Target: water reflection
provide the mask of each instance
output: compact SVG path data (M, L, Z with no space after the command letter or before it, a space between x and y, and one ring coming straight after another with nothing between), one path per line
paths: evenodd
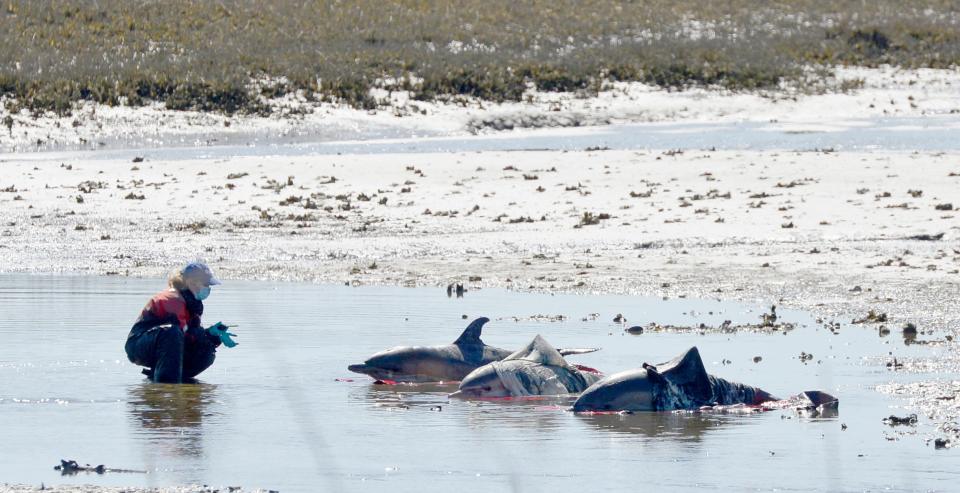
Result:
M575 398L568 396L548 396L526 399L489 399L479 400L449 399L449 394L457 390L458 383L448 384L429 383L410 385L384 385L372 384L366 387L364 392L353 394L352 399L366 401L375 408L391 411L426 411L441 412L445 415L452 414L465 419L467 425L474 429L495 428L514 428L544 431L555 430L561 427L565 413Z
M469 410L467 416L467 425L476 430L509 428L522 432L533 430L540 432L554 432L561 429L567 422L568 413L566 409L570 407L574 398L567 396L545 396L541 399L480 400L465 402Z
M734 424L738 420L726 419L720 419L700 414L684 414L665 412L643 412L623 415L617 414L600 414L596 415L578 414L578 419L605 432L633 435L642 435L650 438L699 441L707 434L722 427ZM747 417L737 417L742 420Z
M203 456L203 419L210 414L209 406L216 400L217 386L203 383L191 384L162 384L145 382L128 387L128 409L133 422L138 426L138 434L144 435L162 454L177 456L184 458L194 458Z
M458 387L457 383L450 384L428 383L427 384L407 385L403 384L393 385L370 384L359 399L372 403L373 407L395 410L402 410L417 406L421 407L425 406L432 409L438 406L442 408L446 407L449 400L447 396L452 392L456 391Z

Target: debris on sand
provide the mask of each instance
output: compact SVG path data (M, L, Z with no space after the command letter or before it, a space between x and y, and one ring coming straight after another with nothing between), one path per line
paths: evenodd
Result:
M949 439L937 438L934 441L935 450L936 449L942 449L949 448L951 447L951 443Z
M872 308L865 317L860 319L856 319L851 322L854 324L877 323L883 323L888 321L888 317L886 313L874 311Z
M918 421L918 418L916 414L912 414L908 416L900 417L893 415L883 419L883 423L891 426L908 425L916 425Z
M912 240L923 241L938 241L942 240L945 234L943 233L936 234L923 234L910 236L906 239Z
M119 469L108 468L103 465L92 466L91 464L81 465L76 460L66 460L60 459L60 465L54 466L54 470L60 471L62 475L66 476L71 475L75 475L82 472L87 473L91 473L102 474L111 472L122 473L139 473L146 474L146 471L139 470Z
M519 316L511 316L499 318L498 320L511 320L518 323L521 322L547 322L552 323L565 321L568 317L566 315L558 314L554 315L548 314L536 314L525 317Z
M686 333L692 332L703 333L728 333L751 332L757 333L781 331L785 333L796 328L795 324L787 322L779 322L768 325L758 324L734 324L728 320L723 322L720 326L715 327L702 323L698 325L683 326L673 325L662 325L655 322L652 322L643 327L639 326L631 326L624 331L633 334L640 334L647 332Z
M912 323L906 323L902 330L902 333L905 338L910 338L910 337L914 338L918 335L918 331L916 325Z
M776 313L776 306L772 305L770 309L770 313L761 315L761 327L773 327L776 323L778 317Z
M448 297L452 297L455 293L457 298L462 298L466 290L463 285L464 284L458 283L452 283L447 286L446 291Z
M605 213L594 214L590 212L584 212L580 219L580 222L573 228L580 228L584 226L593 225L597 225L603 220L607 220L612 218L611 214Z

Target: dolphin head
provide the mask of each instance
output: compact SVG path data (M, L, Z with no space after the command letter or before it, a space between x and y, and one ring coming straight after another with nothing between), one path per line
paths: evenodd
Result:
M573 412L604 412L627 411L651 411L656 410L655 397L657 385L656 378L643 369L633 369L609 375L595 383L584 391L573 405Z
M509 397L512 395L505 385L493 364L488 364L473 371L462 380L458 391L452 394L453 397L474 398L486 398Z
M367 375L377 380L402 382L457 381L475 367L457 358L459 353L451 348L442 346L399 346L376 353L369 358L362 364L356 364L348 366L349 371Z
M348 370L356 373L365 374L379 380L395 380L398 375L408 374L411 366L410 364L415 353L414 348L410 347L396 347L376 353L369 358L362 364L354 364L348 366Z

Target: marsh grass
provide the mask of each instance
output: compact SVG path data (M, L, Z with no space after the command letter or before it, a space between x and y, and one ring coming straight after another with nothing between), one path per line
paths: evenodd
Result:
M79 100L135 106L158 100L169 108L266 114L264 99L302 90L307 97L334 100L362 108L377 107L369 91L374 86L408 90L423 101L467 95L493 101L520 100L529 84L546 91L597 91L604 80L641 81L668 88L702 85L738 90L773 89L810 84L809 66L889 64L906 67L952 67L960 63L960 2L943 0L904 1L890 0L828 2L800 0L790 2L661 0L622 2L609 0L455 1L426 0L270 1L99 0L95 2L40 0L7 0L0 6L0 93L8 97L8 110L52 111L65 116Z

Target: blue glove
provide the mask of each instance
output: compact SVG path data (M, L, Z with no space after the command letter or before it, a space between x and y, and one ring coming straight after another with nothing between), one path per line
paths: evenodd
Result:
M227 331L228 327L220 322L217 323L207 328L206 331L211 334L217 337L221 340L222 344L229 348L235 347L238 343L231 339L231 337L236 337L236 335Z

